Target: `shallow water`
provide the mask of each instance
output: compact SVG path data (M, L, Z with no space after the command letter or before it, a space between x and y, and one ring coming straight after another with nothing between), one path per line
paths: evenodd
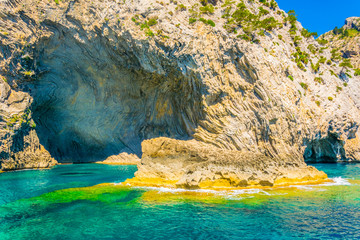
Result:
M0 239L176 239L360 239L360 164L314 164L317 168L326 172L336 182L315 186L297 186L286 188L259 190L254 189L227 192L174 190L163 188L131 188L113 184L85 187L105 182L121 182L132 176L136 170L136 166L114 166L85 164L60 166L50 170L13 172L0 174Z

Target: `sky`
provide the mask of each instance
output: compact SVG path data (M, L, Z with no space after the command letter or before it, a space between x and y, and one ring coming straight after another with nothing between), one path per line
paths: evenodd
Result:
M277 0L279 7L287 12L290 10L294 10L298 16L298 21L306 28L313 32L316 32L320 35L333 29L337 26L338 27L342 27L344 24L346 18L356 16L360 17L360 0L295 0Z

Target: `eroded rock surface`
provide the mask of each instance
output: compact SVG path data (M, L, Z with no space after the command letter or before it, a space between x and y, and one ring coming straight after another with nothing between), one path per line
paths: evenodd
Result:
M113 155L107 158L106 160L97 162L98 163L102 164L119 165L137 165L140 163L140 159L137 155L133 154L123 153L121 153L117 155Z
M40 141L30 142L34 149L45 149L60 162L75 162L98 161L122 152L141 155L141 141L162 136L182 140L193 139L221 150L252 152L256 156L266 156L276 159L282 159L289 164L303 160L356 161L360 160L359 130L360 114L359 77L354 76L354 71L340 66L341 60L333 59L330 50L324 49L313 37L301 34L302 26L274 4L251 1L214 1L204 7L198 0L166 1L145 0L63 1L8 0L0 2L0 74L3 81L7 81L8 85L1 84L1 92L6 92L7 86L25 98L17 103L27 105L19 113L27 113L28 125L13 129L9 125L16 113L8 113L1 121L1 145L6 142L9 150L1 149L2 160L15 153L15 146L23 146L23 140L14 137L20 130L23 137L33 132ZM243 13L254 21L242 22L239 13ZM7 113L9 106L2 97L0 102ZM281 156L289 156L288 160Z
M320 36L320 39L324 39L329 42L325 43L325 45L330 48L335 53L333 55L335 58L340 56L346 59L351 60L351 63L355 68L360 69L360 17L351 17L346 19L345 24L341 28L337 28ZM357 74L360 75L360 72Z
M294 155L282 155L274 158L260 154L247 151L240 151L220 149L211 145L200 142L195 140L183 141L166 138L155 138L157 139L147 140L142 143L143 155L142 159L134 178L125 182L133 185L148 186L163 186L178 187L190 189L203 188L227 188L277 186L288 184L309 183L317 183L323 181L327 178L326 174L317 170L313 167L306 165L301 158L294 158Z
M57 162L44 147L40 144L39 139L35 130L34 131L35 125L31 117L31 113L29 109L31 102L31 97L27 94L23 92L12 90L8 84L2 79L0 79L0 143L0 170L4 171L21 169L48 168L57 164Z

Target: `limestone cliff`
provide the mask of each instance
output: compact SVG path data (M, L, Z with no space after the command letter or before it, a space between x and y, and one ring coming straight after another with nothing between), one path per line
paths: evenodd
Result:
M331 31L326 33L319 37L320 42L327 47L331 48L332 54L332 58L340 60L342 56L342 58L351 60L350 62L354 67L354 68L358 69L357 75L360 75L360 17L351 17L346 19L344 26L340 28L336 28Z
M31 104L32 99L29 94L23 92L12 90L8 84L2 79L0 79L0 145L0 170L6 171L9 170L23 169L44 168L52 167L57 164L57 162L40 143L35 129L35 123L33 122L31 112L29 108Z
M250 152L271 158L290 156L289 163L295 159L304 159L334 161L358 161L360 157L359 129L360 115L359 77L354 76L354 70L339 65L341 60L332 58L331 51L322 47L297 21L293 13L288 14L279 9L275 1L209 1L187 0L178 1L132 0L75 1L65 0L46 1L24 0L8 0L0 2L0 74L2 79L1 92L1 114L9 112L3 96L4 89L8 86L15 92L25 97L18 103L25 105L20 115L29 111L25 123L13 130L9 125L18 113L10 113L1 119L1 156L13 156L16 151L26 152L22 148L18 150L13 146L22 146L25 136L30 135L39 140L29 143L33 149L46 149L52 157L61 162L99 161L122 152L141 154L141 144L142 140L163 136L175 139L188 140L192 139L224 150Z

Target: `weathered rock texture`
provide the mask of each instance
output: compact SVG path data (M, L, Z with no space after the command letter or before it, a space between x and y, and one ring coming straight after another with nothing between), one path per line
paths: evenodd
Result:
M141 165L136 173L134 178L126 181L124 184L156 186L175 186L189 189L204 188L220 188L229 187L233 188L242 187L255 187L278 186L286 184L311 183L324 181L327 177L325 173L317 170L313 167L307 166L301 158L296 158L292 155L280 155L273 158L260 154L247 151L239 151L220 149L211 145L194 140L182 141L166 138L158 138L150 140L145 140L142 144L143 153Z
M340 53L343 58L350 59L354 67L360 69L360 17L351 17L346 19L345 24L342 28L338 29L334 29L334 30L324 34L325 35L320 36L320 39L325 39L329 41L326 46Z
M310 67L322 58L331 59L331 52L326 49L313 53L307 48L311 45L319 50L321 46L311 37L301 37L299 23L289 21L286 14L274 5L260 3L256 1L244 1L244 5L227 1L212 1L205 9L198 0L166 1L145 0L63 1L8 0L0 2L0 73L13 90L28 97L18 103L27 104L23 111L30 109L28 117L35 122L37 126L19 126L12 135L8 117L2 119L1 144L10 147L10 151L2 149L2 156L13 153L13 146L21 145L24 138L13 138L20 131L26 137L32 130L40 142L31 142L31 146L40 150L42 145L59 162L74 162L97 161L122 152L141 154L141 141L161 136L185 140L194 139L223 150L244 151L277 159L281 156L293 156L286 161L292 164L293 159L305 159L334 161L356 161L360 159L359 130L360 114L359 77L341 77L343 69L335 59L330 66L321 62L316 70ZM247 25L232 18L251 12L260 16L262 27ZM348 74L353 76L353 71L349 70Z
M23 169L44 168L52 167L57 164L57 162L41 144L34 128L34 123L31 119L31 113L29 110L32 98L27 93L11 90L10 86L2 79L0 79L0 128L0 170L6 171L9 170Z
M97 162L98 163L102 164L119 165L136 165L140 163L140 159L137 155L133 154L129 154L124 152L117 155L113 155L107 158L106 160Z

